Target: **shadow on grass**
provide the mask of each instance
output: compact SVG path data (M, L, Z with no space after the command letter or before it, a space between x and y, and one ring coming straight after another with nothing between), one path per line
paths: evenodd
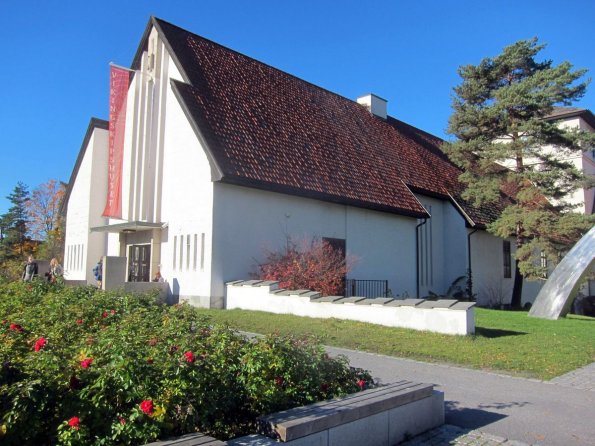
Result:
M493 329L481 327L475 327L475 335L488 338L495 338L509 336L515 336L526 335L529 333L524 332L507 330L497 329Z

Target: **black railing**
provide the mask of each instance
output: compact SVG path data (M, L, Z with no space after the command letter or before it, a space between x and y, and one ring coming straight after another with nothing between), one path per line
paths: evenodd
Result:
M345 297L360 296L368 298L387 297L389 292L388 285L388 280L368 280L350 279L346 279Z

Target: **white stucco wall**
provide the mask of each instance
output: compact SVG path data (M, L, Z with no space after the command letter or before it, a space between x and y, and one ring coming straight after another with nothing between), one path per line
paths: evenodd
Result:
M469 231L465 224L465 220L450 202L444 200L443 205L443 217L442 234L444 246L444 254L442 267L444 271L445 284L445 293L450 286L457 278L467 275L468 263L467 240L467 235Z
M366 279L386 279L394 295L406 292L411 296L415 293L415 219L309 199L225 184L217 183L214 187L214 213L212 293L223 296L225 282L248 277L251 272L256 270L256 262L263 261L265 250L274 250L284 246L287 234L296 241L327 237L345 239L347 254L355 256L357 260L347 278Z
M207 297L211 295L211 256L213 188L209 163L204 150L199 142L178 101L175 97L168 83L166 98L167 117L164 125L162 193L158 211L167 228L162 231L161 250L161 273L170 284L172 292L182 299L189 297ZM180 256L180 241L183 236L182 251ZM191 241L188 247L188 235Z
M510 238L511 246L511 278L504 278L504 265L503 240L480 229L471 236L471 253L473 285L473 291L476 295L478 306L494 306L510 303L514 281L514 255L515 251L514 240ZM544 282L540 280L534 281L524 280L521 306L528 302L532 303Z
M432 216L419 228L420 297L435 293L441 295L445 294L450 286L457 278L466 275L467 265L467 244L465 224L464 220L450 202L417 194L416 196Z
M64 266L66 280L86 280L92 283L94 280L92 272L92 268L100 257L105 254L106 235L102 233L89 233L89 228L105 224L106 219L101 215L105 205L107 190L107 163L108 131L100 128L95 128L89 140L69 197L66 222Z

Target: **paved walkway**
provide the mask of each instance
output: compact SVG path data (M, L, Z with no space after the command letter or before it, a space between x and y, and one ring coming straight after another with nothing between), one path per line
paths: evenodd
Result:
M367 369L381 382L390 382L401 379L432 383L445 394L446 425L410 440L406 445L413 446L429 445L434 446L458 445L475 446L503 445L508 446L530 445L551 446L595 446L595 363L547 382L521 378L445 365L428 363L329 347L330 354L343 354L349 357L351 365Z
M553 384L584 390L595 391L595 361L589 365L548 381Z

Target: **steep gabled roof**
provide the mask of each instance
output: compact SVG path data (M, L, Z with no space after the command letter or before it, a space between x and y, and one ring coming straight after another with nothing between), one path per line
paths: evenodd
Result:
M416 217L427 217L427 212L415 196L415 192L455 201L470 225L484 226L492 217L479 209L466 209L470 206L460 199L459 169L451 163L440 149L441 139L391 117L384 120L373 115L365 108L355 102L156 18L152 18L147 29L157 28L185 81L172 81L172 88L199 137L205 144L214 174L213 180L340 203ZM134 68L139 68L141 51L146 47L147 32L133 63Z

